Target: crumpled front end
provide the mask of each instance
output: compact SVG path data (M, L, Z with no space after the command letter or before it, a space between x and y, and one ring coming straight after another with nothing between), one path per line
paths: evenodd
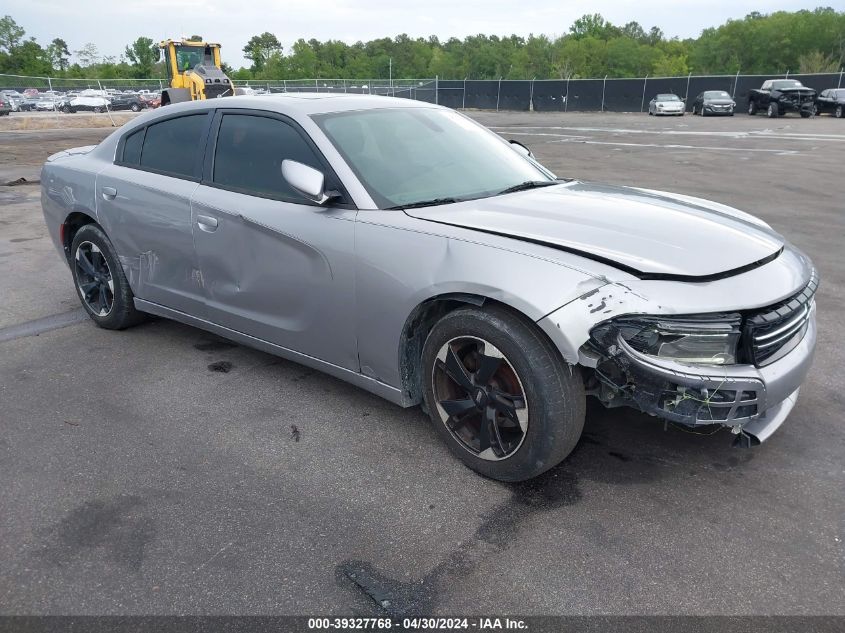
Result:
M816 340L815 303L814 298L819 279L814 271L810 281L800 293L777 305L761 310L696 317L625 317L608 320L592 329L590 341L582 349L582 355L593 367L593 394L608 406L632 406L646 413L691 427L717 424L729 427L749 444L762 442L786 419L812 363ZM700 361L709 355L713 364Z

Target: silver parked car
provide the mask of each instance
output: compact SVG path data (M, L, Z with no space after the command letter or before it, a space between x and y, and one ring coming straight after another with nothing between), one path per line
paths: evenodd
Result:
M524 480L560 463L577 443L583 427L587 394L612 407L626 405L686 427L727 426L744 445L764 440L788 417L811 362L816 339L814 292L819 281L810 260L758 218L712 201L650 190L557 179L522 146L511 144L460 113L427 103L376 96L297 94L218 99L173 105L141 115L97 145L51 155L42 172L42 204L49 233L70 268L82 304L99 326L118 330L138 322L147 313L174 319L332 374L405 407L422 404L454 454L476 471L501 480Z
M650 101L648 111L649 115L669 115L684 116L686 105L684 101L674 94L658 94Z

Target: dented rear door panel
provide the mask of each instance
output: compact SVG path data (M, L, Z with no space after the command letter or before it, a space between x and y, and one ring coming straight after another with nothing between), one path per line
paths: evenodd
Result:
M192 181L116 165L110 165L97 175L96 191L99 219L116 248L131 288L136 297L202 318L205 314L205 304L199 280L193 241L190 198L198 183ZM116 193L112 198L109 188Z

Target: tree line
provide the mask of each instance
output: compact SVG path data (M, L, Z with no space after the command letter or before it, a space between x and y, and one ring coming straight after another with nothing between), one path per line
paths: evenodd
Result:
M765 14L754 12L741 19L703 30L698 38L668 38L656 25L647 30L637 22L616 26L598 14L587 14L576 20L565 35L553 38L543 35L516 36L476 35L442 41L436 36L415 39L405 34L350 44L336 40L299 39L286 48L274 33L266 32L253 36L242 49L251 66L235 69L224 63L224 71L234 79L263 80L326 78L350 79L439 77L445 79L545 79L558 78L672 76L691 74L743 74L838 72L845 64L845 12L822 6L814 10ZM0 73L75 78L163 78L166 74L154 39L140 36L116 56L101 55L95 43L86 43L72 53L66 40L59 36L42 46L8 15L0 19ZM197 34L190 39L203 40Z

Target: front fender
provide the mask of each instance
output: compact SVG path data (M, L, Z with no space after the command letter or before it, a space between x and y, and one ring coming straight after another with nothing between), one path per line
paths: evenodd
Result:
M395 387L402 385L398 355L406 322L422 303L444 295L470 295L497 301L510 307L536 322L569 301L607 283L605 278L551 259L545 259L518 249L519 243L514 241L513 250L421 230L434 225L391 211L361 211L356 222L356 327L361 370L367 375Z

